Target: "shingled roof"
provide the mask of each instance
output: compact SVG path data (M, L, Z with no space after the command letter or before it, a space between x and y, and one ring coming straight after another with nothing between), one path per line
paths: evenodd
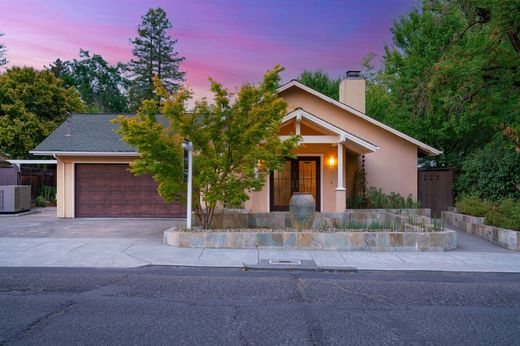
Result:
M115 131L119 125L111 122L118 114L75 114L71 117L70 128L70 136L66 136L69 125L67 121L63 123L30 153L40 155L47 155L63 153L81 153L85 152L92 153L136 153L135 148L122 141L120 136Z

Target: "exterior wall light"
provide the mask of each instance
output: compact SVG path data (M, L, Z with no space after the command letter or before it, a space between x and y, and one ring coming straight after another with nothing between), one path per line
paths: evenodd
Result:
M336 163L336 160L334 156L330 156L328 160L328 163L330 168L334 168Z

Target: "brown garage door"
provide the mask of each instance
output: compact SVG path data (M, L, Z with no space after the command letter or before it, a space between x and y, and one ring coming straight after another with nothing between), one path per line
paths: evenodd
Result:
M75 164L75 217L185 217L186 213L184 206L175 203L166 204L157 192L157 183L149 176L143 176L137 177L128 171L129 166L125 164Z

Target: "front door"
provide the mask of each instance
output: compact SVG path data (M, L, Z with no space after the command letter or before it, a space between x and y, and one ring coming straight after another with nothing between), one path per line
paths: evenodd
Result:
M288 211L291 197L294 192L310 192L314 197L316 204L316 210L320 211L320 157L299 157L296 159L288 159L280 171L272 171L270 177L270 211Z

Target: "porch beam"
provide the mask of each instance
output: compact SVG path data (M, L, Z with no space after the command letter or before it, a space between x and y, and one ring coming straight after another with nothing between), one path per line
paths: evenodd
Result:
M338 143L341 141L340 136L304 136L306 135L302 136L301 137L300 143L309 144L333 144ZM290 138L290 136L279 136L281 140L285 140Z

